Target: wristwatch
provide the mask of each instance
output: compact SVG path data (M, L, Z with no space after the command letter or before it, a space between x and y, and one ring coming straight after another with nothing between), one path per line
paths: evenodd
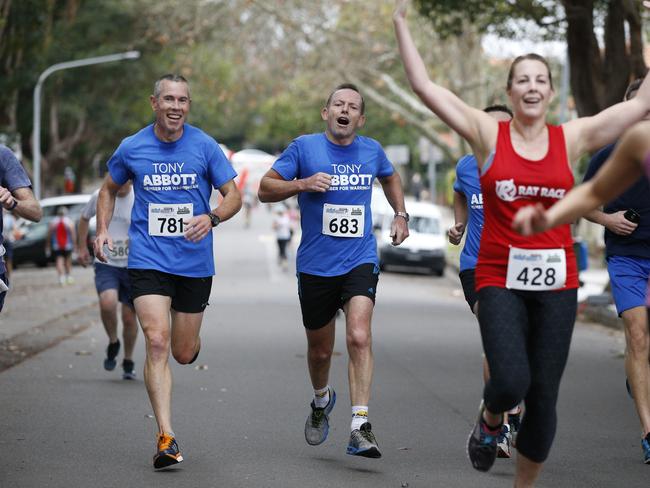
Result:
M211 224L213 228L217 226L218 226L221 221L221 220L218 216L211 212L210 211L207 215L209 216L211 223Z
M394 217L400 217L404 218L407 223L409 222L410 218L409 214L407 212L403 212L399 211L397 213L396 211Z

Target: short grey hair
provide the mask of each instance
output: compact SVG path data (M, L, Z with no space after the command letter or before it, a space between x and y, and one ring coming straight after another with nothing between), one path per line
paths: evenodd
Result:
M181 75L177 74L173 74L169 73L162 76L159 79L155 81L154 86L153 96L157 99L160 95L161 91L161 85L163 81L182 82L186 84L188 89L188 96L190 92L189 83L186 78Z

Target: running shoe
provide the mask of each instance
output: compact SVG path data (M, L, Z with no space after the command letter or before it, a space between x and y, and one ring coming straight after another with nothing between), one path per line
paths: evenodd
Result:
M641 442L643 451L644 453L644 463L646 464L650 464L650 433L643 438Z
M478 418L475 425L470 434L467 445L467 453L473 467L480 471L488 471L493 465L497 455L497 439L501 428L499 427L496 433L489 428L483 419L484 406L481 405Z
M371 425L369 422L365 422L360 428L351 432L349 444L347 447L346 453L352 455L370 458L380 458L381 456L376 439L371 430Z
M123 370L123 374L122 376L124 380L135 380L136 378L136 374L134 371L134 363L132 360L124 359L122 364Z
M183 461L183 458L181 454L176 441L174 437L166 433L162 433L158 435L157 446L157 452L153 458L154 469L159 469L171 466L179 463Z
M330 399L327 405L323 408L315 407L313 399L310 405L311 409L311 412L306 420L304 432L307 443L314 446L319 445L326 440L329 430L329 416L336 402L336 394L334 389L330 388Z
M521 408L518 413L514 414L508 414L508 418L509 428L511 439L511 447L516 447L516 441L517 435L521 427Z
M499 435L497 439L497 457L502 458L511 458L511 435L509 427L509 424L504 424L501 429L501 433Z
M107 346L106 355L107 356L104 362L104 369L108 371L114 370L117 364L115 359L119 353L120 345L119 339L116 343L111 343Z

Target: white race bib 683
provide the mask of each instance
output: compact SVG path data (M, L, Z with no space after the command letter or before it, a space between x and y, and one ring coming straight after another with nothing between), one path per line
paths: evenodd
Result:
M193 217L193 203L175 204L159 204L149 203L148 212L148 227L149 235L154 236L182 237L185 230L185 221Z
M363 205L346 205L324 204L323 211L322 234L339 237L362 238L364 231L364 223L365 209Z
M566 280L566 254L564 249L544 249L540 250L530 249L523 249L511 247L509 254L506 284L506 288L530 291L541 291L558 289L564 287Z

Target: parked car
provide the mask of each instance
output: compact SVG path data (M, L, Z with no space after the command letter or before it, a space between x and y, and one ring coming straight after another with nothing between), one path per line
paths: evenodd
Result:
M394 216L392 212L388 213L373 215L376 220L379 215L381 219L381 226L377 233L377 239L380 268L384 269L388 266L397 266L412 269L422 269L442 277L446 264L446 235L441 222L441 213L439 208L432 203L407 201L406 206L407 211L410 215L409 229L410 235L401 245L395 247L391 243L390 230Z
M33 263L39 266L45 266L50 262L54 261L53 257L45 257L45 247L48 225L55 216L58 208L64 205L68 210L68 216L77 225L82 209L90 199L91 194L73 194L41 199L40 203L43 210L43 217L41 221L36 223L21 219L17 222L18 233L22 236L14 242L14 248L13 263L15 267L29 263ZM89 237L88 241L89 249L92 250L92 239L94 239L95 219L93 218L89 225Z
M40 222L32 223L22 229L24 233L21 239L15 241L13 251L13 266L15 268L28 263L32 263L40 267L46 266L49 262L53 262L54 258L46 256L45 249L45 245L49 224L53 217L44 217Z

